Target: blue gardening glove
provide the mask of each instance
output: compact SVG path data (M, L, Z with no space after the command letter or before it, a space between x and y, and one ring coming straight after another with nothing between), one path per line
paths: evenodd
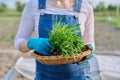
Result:
M92 51L90 55L87 56L86 60L88 60L92 58L94 54L94 50L95 50L94 46L93 46L90 44L84 46L87 46L85 47L91 50Z
M32 50L33 50L38 53L42 55L51 55L50 48L51 50L51 45L48 40L47 38L31 38L28 40L27 47Z
M95 48L93 48L95 47L90 44L86 44L88 45L85 45L85 47L87 50L90 49L92 51L90 55L84 57L82 61L81 62L77 62L78 65L82 63L87 61L93 57Z

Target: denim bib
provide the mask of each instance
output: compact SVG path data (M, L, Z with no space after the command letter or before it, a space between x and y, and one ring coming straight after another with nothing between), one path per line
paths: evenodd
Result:
M35 80L92 80L89 73L89 65L88 61L87 61L83 63L78 65L79 64L70 64L56 65L52 66L54 65L46 65L41 63L36 60L36 73ZM67 15L51 14L44 13L40 14L40 16L38 29L39 37L42 38L46 38L50 37L48 35L51 30L52 30L52 26L57 22L55 21L60 21L61 19L62 24L78 24L78 20L76 16L71 15ZM81 6L82 0L75 0L74 8L73 8L75 12L80 12L81 8ZM38 0L38 9L45 9L46 7L46 0ZM81 33L78 33L79 36L81 36ZM80 27L76 28L80 30Z

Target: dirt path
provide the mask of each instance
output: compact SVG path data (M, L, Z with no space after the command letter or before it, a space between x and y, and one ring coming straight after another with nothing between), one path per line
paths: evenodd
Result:
M105 51L103 50L108 51L119 51L120 49L120 41L119 43L120 39L120 30L115 29L115 26L112 24L105 23L101 22L96 22L95 27L95 39L96 47L96 51Z
M11 67L15 65L15 63L21 55L25 56L28 56L30 54L25 54L23 55L23 53L17 51L13 49L14 50L11 49L9 50L0 50L0 80L2 80L2 79L5 75L11 68ZM17 80L29 80L24 77L25 76L20 75L17 77Z

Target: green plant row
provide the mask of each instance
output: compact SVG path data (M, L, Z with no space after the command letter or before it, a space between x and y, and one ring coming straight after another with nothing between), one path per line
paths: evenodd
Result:
M111 23L115 25L115 29L116 29L120 30L120 23L119 20L120 22L120 17L118 16L119 17L115 16L111 16L111 20L110 20L107 18L108 16L95 15L95 21L98 21Z

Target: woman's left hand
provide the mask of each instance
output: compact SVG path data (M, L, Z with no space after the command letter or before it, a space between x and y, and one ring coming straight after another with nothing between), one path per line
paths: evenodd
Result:
M92 51L91 54L86 57L86 60L88 60L92 58L94 53L94 46L93 46L90 44L86 45L85 46Z

